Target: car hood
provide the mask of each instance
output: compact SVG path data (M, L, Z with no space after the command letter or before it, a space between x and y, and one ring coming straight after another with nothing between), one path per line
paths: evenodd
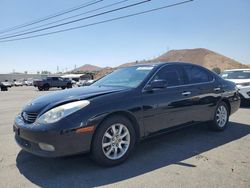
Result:
M23 111L30 113L39 113L45 111L61 104L62 104L73 101L79 100L90 99L95 97L125 90L127 90L127 88L114 87L92 86L86 86L88 87L83 87L70 89L57 92L54 92L50 94L38 97L29 102L23 109Z

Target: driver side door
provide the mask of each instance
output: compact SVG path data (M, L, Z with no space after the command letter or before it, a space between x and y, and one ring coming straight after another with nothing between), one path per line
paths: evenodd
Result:
M150 90L143 90L142 96L143 104L143 121L146 135L165 129L178 125L189 123L193 119L190 117L189 110L190 106L186 99L187 99L186 91L182 90L185 83L184 75L182 67L178 65L166 65L159 70L151 79L147 85L156 80L167 80L167 87L163 88L153 88Z

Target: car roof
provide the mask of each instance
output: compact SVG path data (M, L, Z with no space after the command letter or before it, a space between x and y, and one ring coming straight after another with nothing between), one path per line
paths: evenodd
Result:
M188 65L186 64L190 65L194 65L197 66L202 67L202 66L195 64L187 62L176 62L172 61L174 62L170 61L172 62L151 62L149 63L135 64L127 67L133 67L148 66L152 66L159 67L163 66L167 64L172 65L176 65L174 64L179 65L183 64Z

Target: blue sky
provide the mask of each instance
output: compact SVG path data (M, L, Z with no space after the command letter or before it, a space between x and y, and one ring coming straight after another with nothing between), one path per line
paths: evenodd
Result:
M191 3L144 15L82 29L44 37L7 43L0 43L0 73L6 73L14 71L23 72L23 71L34 72L44 70L55 72L59 66L60 71L71 70L75 65L92 64L104 67L107 66L115 66L132 61L152 58L172 49L197 48L206 48L220 53L246 64L250 64L250 0L196 0ZM54 13L90 1L88 0L72 0L68 1L56 0L44 0L40 1L32 0L0 0L0 30L34 20ZM122 11L105 16L84 21L80 23L74 24L72 26L82 25L107 18L135 12L168 4L180 1L176 0L153 0L149 3L132 9ZM97 6L94 6L80 10L67 16L75 14L120 0L105 0ZM127 4L141 1L139 0L130 0Z

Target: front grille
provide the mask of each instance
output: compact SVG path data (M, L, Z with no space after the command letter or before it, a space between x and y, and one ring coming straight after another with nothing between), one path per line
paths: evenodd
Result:
M33 113L23 112L22 115L23 119L28 123L34 123L38 115L37 113Z

